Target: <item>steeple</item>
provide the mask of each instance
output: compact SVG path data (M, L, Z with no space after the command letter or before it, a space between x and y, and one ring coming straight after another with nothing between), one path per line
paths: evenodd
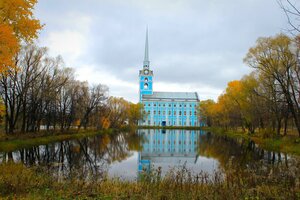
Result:
M148 45L148 26L146 30L146 35L145 48L145 52L143 64L143 68L149 68L150 61L149 60Z
M149 65L150 63L149 59L148 34L148 27L146 30L145 50L143 65L143 67L140 71L139 69L139 90L140 102L142 101L143 95L152 95L153 93L153 71L149 69Z

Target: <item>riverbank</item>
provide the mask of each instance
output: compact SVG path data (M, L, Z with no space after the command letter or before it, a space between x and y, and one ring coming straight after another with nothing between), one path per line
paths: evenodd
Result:
M290 176L291 171L283 171L279 173L271 173L267 171L256 176L252 171L246 171L232 170L226 173L226 179L222 178L221 174L217 172L209 178L205 173L194 176L190 176L188 171L183 169L178 172L170 172L170 175L162 178L158 175L153 174L144 178L139 181L131 182L121 181L117 179L110 179L106 178L94 181L87 181L75 179L57 180L47 174L41 169L27 168L21 164L10 163L0 164L0 195L1 199L300 199L299 181L299 177Z
M259 132L257 132L253 134L248 134L244 132L237 130L225 130L221 128L213 127L203 127L202 129L206 131L211 132L215 134L223 136L227 136L231 138L241 138L254 141L257 144L262 148L273 151L278 152L280 152L300 156L300 138L297 136L281 136L280 138L272 137L267 137L263 136L266 134Z
M113 132L113 130L109 129L107 130L102 130L98 131L86 130L88 131L83 130L78 132L77 131L65 132L64 133L58 132L53 133L45 132L37 133L21 134L6 136L8 135L2 135L0 138L0 152L9 152L13 151L17 149L25 148L37 145L41 145L56 142L73 139L77 139L92 136L98 135L106 133L108 134Z

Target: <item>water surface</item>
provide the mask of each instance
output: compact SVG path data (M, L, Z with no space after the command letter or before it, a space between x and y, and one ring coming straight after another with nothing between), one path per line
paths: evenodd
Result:
M102 135L47 144L23 149L19 149L12 152L0 152L0 162L6 162L9 160L16 162L21 162L30 167L36 166L41 167L59 179L77 176L79 178L87 179L109 177L116 177L127 180L136 180L141 172L160 168L163 176L171 169L185 167L196 174L202 172L211 174L219 170L227 170L233 168L244 168L256 170L262 168L267 168L279 166L289 167L300 159L277 152L268 151L260 148L252 141L229 139L231 138L217 136L212 133L198 130L178 130L140 129L133 133L121 132L109 135Z

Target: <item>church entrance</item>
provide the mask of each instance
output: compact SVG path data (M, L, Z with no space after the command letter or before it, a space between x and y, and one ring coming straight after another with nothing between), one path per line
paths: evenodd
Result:
M166 126L166 121L162 121L162 126Z

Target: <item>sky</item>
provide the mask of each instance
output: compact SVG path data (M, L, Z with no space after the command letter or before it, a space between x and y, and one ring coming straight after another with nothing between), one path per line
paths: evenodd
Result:
M288 28L287 20L276 0L148 0L39 0L35 10L35 15L45 26L41 32L38 42L40 46L45 46L49 48L49 55L54 56L61 55L66 66L74 68L77 80L87 81L91 84L104 84L108 86L111 96L123 97L128 100L134 102L138 102L138 74L143 64L146 28L149 30L149 47L150 69L154 71L154 91L198 92L200 100L215 99L225 90L228 81L237 80L252 71L242 62L250 47L254 46L257 38L273 36L280 33L285 33Z

